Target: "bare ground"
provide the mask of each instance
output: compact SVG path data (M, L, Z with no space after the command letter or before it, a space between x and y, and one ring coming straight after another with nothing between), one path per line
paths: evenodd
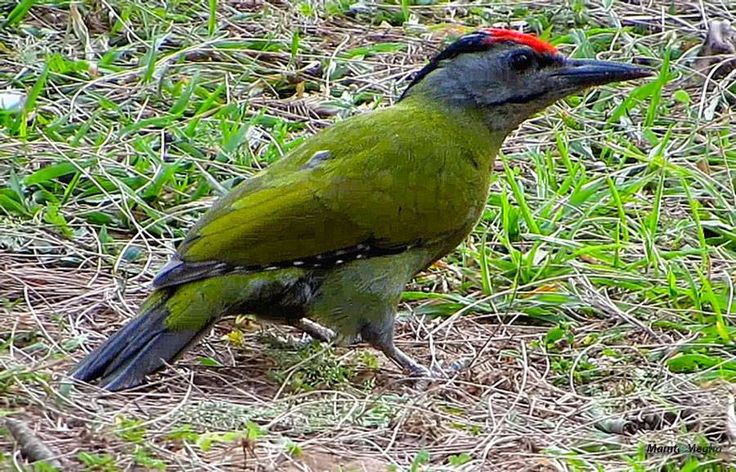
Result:
M287 367L264 346L259 329L244 330L233 318L219 324L212 335L143 389L114 395L91 387L69 385L64 375L89 350L133 315L148 291L147 284L170 250L168 238L159 239L142 228L118 238L141 249L144 258L129 262L102 249L94 232L79 232L70 240L37 219L0 218L0 383L0 414L22 419L57 456L66 470L113 470L80 459L80 453L110 454L121 470L144 470L161 466L140 458L139 451L166 464L172 470L383 471L392 468L426 470L631 470L656 470L668 464L687 463L689 452L646 454L646 445L705 444L724 448L702 460L699 467L730 467L734 457L728 438L729 414L733 415L733 387L723 380L703 381L703 373L673 373L666 361L694 337L690 332L654 325L652 319L672 320L683 314L655 300L633 312L621 310L621 303L634 303L624 291L600 290L583 260L569 290L588 303L594 314L572 308L566 313L573 321L573 339L550 350L544 341L551 327L511 308L488 313L468 305L447 318L406 317L396 325L400 346L423 362L471 359L473 363L458 376L420 391L403 382L400 371L379 355L377 369L357 359L368 347L339 348L327 355L358 367L349 381L306 392L290 392L289 376L301 366ZM317 58L368 43L407 40L407 50L357 65L349 73L360 87L389 96L396 82L422 63L426 54L416 34L407 39L402 28L337 18L304 26L315 35L310 47ZM706 17L733 18L732 9L713 1L698 9L684 8L671 19L656 5L617 1L612 16L647 30L626 43L654 46L674 34L702 35ZM308 133L328 123L319 93L284 99L257 96L252 100L277 117L306 120ZM228 35L258 37L296 21L294 13L277 4L269 21L233 21L233 10L263 7L257 3L228 4L221 13ZM455 259L426 273L413 289L452 294L462 285L464 267ZM69 147L42 139L32 143L0 143L6 156L35 156L27 164L30 172ZM554 141L548 118L537 118L509 141L504 152L511 155ZM31 19L62 31L70 20L65 9L40 8ZM113 81L98 80L97 92L121 103L129 93L123 73ZM8 454L2 465L12 470L27 467L10 434L1 434L0 449ZM60 91L54 106L91 116L94 105L78 101L69 91ZM107 141L107 150L119 157L110 167L125 166L136 150L124 139ZM168 216L186 226L203 202L178 206ZM283 70L288 58L277 55L259 57L261 67ZM520 299L565 282L552 280L540 286L518 287ZM263 430L253 439L225 433L244 430L249 421ZM469 293L468 299L492 305L504 292L488 295ZM733 126L731 112L720 110L714 119L715 126ZM201 46L203 58L225 64L234 56L212 56L212 50ZM728 256L712 260L725 274L733 271ZM96 145L73 150L81 157L98 155ZM419 312L430 300L402 305L404 311ZM124 198L111 198L101 206L119 206L129 212ZM244 334L238 344L225 339L234 328ZM662 210L675 220L681 208L675 204ZM609 14L591 8L591 15L604 24ZM89 210L85 203L73 203L68 212ZM512 9L502 5L491 9L501 17ZM281 383L268 373L274 369L286 373ZM520 162L521 176L529 176L534 170ZM432 15L447 19L451 14L438 8ZM533 8L555 8L553 2L539 2ZM220 366L202 365L201 359L216 359ZM93 36L97 27L91 16L87 25ZM557 109L549 114L558 118L568 112ZM188 61L200 61L195 47ZM227 171L236 166L212 162ZM150 111L140 104L140 119ZM429 465L419 466L426 451ZM588 140L603 137L579 133ZM421 37L437 42L433 33Z

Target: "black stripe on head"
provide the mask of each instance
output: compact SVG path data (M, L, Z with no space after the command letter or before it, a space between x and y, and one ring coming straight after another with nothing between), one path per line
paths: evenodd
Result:
M444 60L451 59L461 54L467 53L480 52L488 49L489 43L489 34L481 31L461 37L431 59L431 61L414 75L410 83L398 100L399 101L403 99L411 88L418 83L431 72L439 67L440 63Z

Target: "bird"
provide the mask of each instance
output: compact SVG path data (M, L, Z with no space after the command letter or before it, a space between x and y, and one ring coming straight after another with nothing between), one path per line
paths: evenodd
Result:
M205 212L179 244L174 255L153 279L153 289L136 316L84 358L71 372L71 377L115 392L145 384L147 376L170 364L211 329L222 317L242 313L254 314L258 319L297 327L318 340L341 342L359 338L387 356L411 377L435 377L435 373L394 345L394 322L401 294L413 277L456 248L468 236L480 218L487 201L494 159L504 140L522 122L562 98L596 85L642 78L651 75L650 69L627 63L567 58L548 42L530 34L502 28L484 28L459 37L416 72L394 104L342 120L318 132L257 175L240 183Z

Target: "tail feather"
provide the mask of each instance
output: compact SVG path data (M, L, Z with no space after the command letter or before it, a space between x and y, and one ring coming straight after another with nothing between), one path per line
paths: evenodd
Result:
M157 334L144 346L140 350L131 352L132 357L122 358L117 367L108 369L99 384L108 391L117 391L132 388L142 384L145 380L145 376L162 368L176 358L194 341L199 337L200 332L189 330L171 332L162 332Z
M110 391L116 391L135 387L144 383L145 376L158 370L175 359L206 330L209 324L202 329L183 329L171 330L167 328L165 321L169 313L166 303L168 296L156 291L144 306L141 314L124 326L121 330L114 334L80 363L70 375L74 378L88 383L100 379L99 386Z
M302 269L290 268L264 274L256 273L236 273L197 280L173 287L160 288L152 293L141 308L141 314L113 335L79 364L70 375L74 378L88 382L99 380L101 387L113 391L130 388L143 384L146 376L172 362L185 350L202 336L216 320L225 315L239 311L282 303L286 296L294 307L302 305L313 289L307 286Z

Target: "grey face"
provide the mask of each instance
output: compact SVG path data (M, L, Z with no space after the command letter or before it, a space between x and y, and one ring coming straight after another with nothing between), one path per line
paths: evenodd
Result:
M501 130L510 130L530 116L550 105L561 98L591 86L642 77L650 75L649 71L632 65L602 61L582 61L568 59L559 54L539 53L529 47L512 43L498 43L485 50L466 53L435 63L435 67L409 89L405 96L420 93L453 105L481 109L492 119L488 126Z

